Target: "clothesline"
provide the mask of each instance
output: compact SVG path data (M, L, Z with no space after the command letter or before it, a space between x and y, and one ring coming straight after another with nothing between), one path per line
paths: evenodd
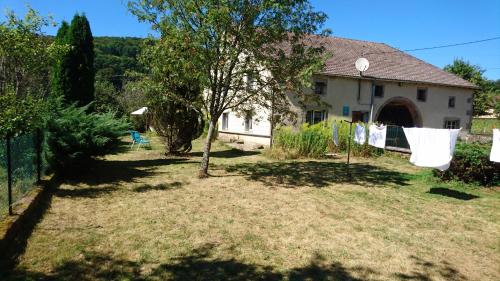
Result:
M461 129L444 129L422 128L403 128L404 134L409 144L411 152L410 162L416 166L436 168L443 171L448 169L452 160L458 136ZM387 130L387 126L371 124L368 129L368 144L375 147L385 149ZM493 142L490 154L490 161L495 162L500 162L500 129L493 129ZM356 122L354 133L354 142L362 145L366 143L366 127ZM333 124L333 141L336 146L339 146L338 135L338 127L335 121Z

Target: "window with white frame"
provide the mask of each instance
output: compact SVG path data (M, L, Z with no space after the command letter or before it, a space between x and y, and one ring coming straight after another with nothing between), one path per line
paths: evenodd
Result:
M445 119L444 124L444 128L447 129L459 129L460 127L460 119L452 118L447 118L449 119Z
M252 114L248 113L249 114L246 114L244 122L245 131L248 131L252 130Z
M327 83L324 81L316 81L314 87L314 93L319 95L323 95L326 94L327 87Z
M306 123L313 125L321 122L327 120L328 116L328 112L325 110L311 110L306 112Z
M228 128L228 117L229 113L223 113L222 116L222 130L227 130Z
M454 96L450 96L449 98L448 105L449 108L455 108L455 98Z
M249 73L248 75L247 73L246 83L246 87L247 91L251 91L254 90L255 86L255 74L253 73Z

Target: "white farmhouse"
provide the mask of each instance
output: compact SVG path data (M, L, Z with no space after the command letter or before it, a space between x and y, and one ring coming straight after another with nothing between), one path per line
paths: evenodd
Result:
M314 88L304 90L312 95L318 95L329 105L319 106L315 104L303 106L291 100L292 109L298 113L298 123L314 124L330 118L367 122L376 121L396 126L442 128L462 128L467 132L471 127L473 93L476 88L473 84L430 64L382 43L378 43L334 37L318 37L314 40L320 40L332 55L326 63L324 70L314 76ZM255 111L253 116L241 116L231 111L224 112L219 121L219 136L223 139L236 139L268 145L270 141L271 129L268 112L262 109ZM359 57L366 57L370 63L369 69L360 75L353 64Z

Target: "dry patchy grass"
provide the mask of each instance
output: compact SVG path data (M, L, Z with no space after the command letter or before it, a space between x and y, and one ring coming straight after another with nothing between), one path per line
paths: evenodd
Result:
M410 166L406 160L390 157L382 157L374 160L354 159L351 169L352 179L347 178L342 160L323 160L272 161L255 152L241 152L216 143L211 161L211 177L203 180L196 178L200 157L200 142L195 142L195 151L185 157L165 158L157 144L150 150L133 150L98 161L89 173L60 185L54 193L50 207L29 238L26 249L9 279L104 280L398 280L500 280L499 225L499 190L440 183L434 181L429 172Z

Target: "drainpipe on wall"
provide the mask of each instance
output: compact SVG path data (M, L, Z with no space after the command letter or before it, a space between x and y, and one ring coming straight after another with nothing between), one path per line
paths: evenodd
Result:
M358 93L357 100L358 104L360 103L361 95L361 79L362 78L358 79ZM362 72L360 72L360 77L362 77Z
M371 93L370 110L370 114L369 123L372 123L373 121L373 117L374 101L375 84L375 80L372 80Z
M473 109L474 99L476 95L474 91L471 96L471 100L469 108L470 112L469 119L468 127L467 129L470 134L471 132L473 117L474 112L473 111L474 107Z
M359 79L358 80L358 90L357 101L358 105L371 105L371 103L361 103L361 89L362 79L360 79L363 77L364 77L361 71L360 73L360 77L362 77Z

